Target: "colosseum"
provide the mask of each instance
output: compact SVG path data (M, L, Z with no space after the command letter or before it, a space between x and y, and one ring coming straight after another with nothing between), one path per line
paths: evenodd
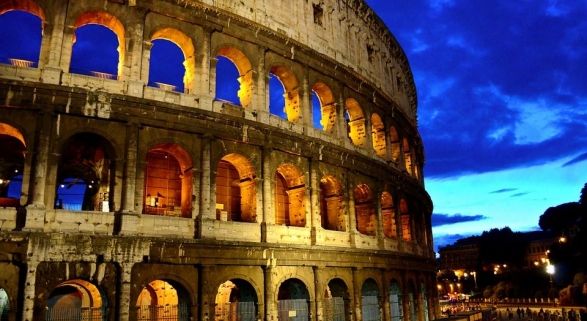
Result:
M14 35L35 44L38 56L32 59L0 49L0 320L56 320L347 321L428 321L438 317L431 224L432 202L425 189L422 174L424 153L417 127L417 102L414 81L406 56L395 38L363 0L99 0L1 0L0 5L0 30L7 30L6 19L19 22ZM101 50L111 48L83 32L91 26L115 39L110 57L95 53L91 60L114 58L113 71L85 66L80 43L92 43ZM164 44L175 48L181 55L175 62L183 72L171 83L152 70L164 61L174 63L157 49ZM30 29L20 19L34 22Z

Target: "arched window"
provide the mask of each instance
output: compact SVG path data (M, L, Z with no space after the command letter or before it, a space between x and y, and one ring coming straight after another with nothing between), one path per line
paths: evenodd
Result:
M45 320L103 320L107 314L106 308L100 290L93 284L87 281L79 279L63 282L53 289L47 300L46 315Z
M390 295L389 299L391 316L391 321L403 321L403 309L402 294L401 290L397 281L392 281L390 288Z
M399 136L397 131L395 127L391 126L390 129L389 133L390 137L391 157L393 162L397 163L399 161L401 153L400 142Z
M411 216L409 212L408 205L405 199L401 199L400 202L400 222L401 226L402 238L405 241L411 241L412 239Z
M192 162L188 153L178 145L169 143L170 144L159 144L150 149L146 158L144 205L143 213L159 215L174 216L191 217L192 173Z
M324 320L344 321L348 321L350 314L350 297L347 286L344 281L338 278L330 280L325 290L325 298L323 306L323 310Z
M216 98L220 100L224 100L236 105L240 105L244 108L249 108L251 103L253 84L253 73L252 66L248 58L238 49L231 47L223 47L218 52L216 70Z
M311 97L312 109L312 119L313 127L330 133L336 124L336 109L335 100L332 92L328 86L321 82L317 82L312 87Z
M386 150L385 131L384 125L379 115L374 112L371 117L372 131L372 142L374 151L376 155L380 157L385 158L386 154Z
M361 292L361 303L362 321L381 321L381 310L379 304L379 292L377 284L373 279L369 278L363 284Z
M225 221L256 222L256 185L254 180L255 176L255 169L247 158L241 155L233 153L225 156L219 161L216 173L216 199L217 219Z
M291 164L281 164L277 169L275 176L275 201L276 211L275 224L279 224L289 226L305 227L306 223L305 208L305 186L304 177L301 171L295 166Z
M106 12L100 11L91 11L83 14L78 17L74 24L75 29L74 42L70 65L70 72L75 73L95 76L101 78L118 79L122 76L125 53L125 32L122 23L114 16Z
M0 5L0 30L2 30L2 37L0 37L0 63L11 64L20 67L37 67L39 59L42 36L43 23L45 19L44 13L37 4L28 0L21 0L17 1L7 1Z
M360 184L355 187L354 193L356 224L357 230L362 234L373 236L376 236L376 230L377 220L375 208L373 202L373 195L371 190L367 184Z
M232 279L223 283L219 286L215 301L215 321L228 321L232 320L247 321L253 321L258 320L257 303L258 305L257 294L251 283L241 279Z
M55 208L73 211L96 211L109 212L114 211L112 200L114 182L114 161L115 157L113 149L108 140L101 136L93 133L79 133L70 137L64 145L61 154L58 169L55 204Z
M396 212L395 211L392 195L388 192L383 192L381 196L381 208L383 224L383 231L385 236L389 238L396 238L397 236Z
M348 98L345 102L345 107L346 113L345 118L347 122L348 135L352 143L357 146L361 146L364 144L366 137L366 130L365 119L363 111L361 107L357 101L352 98Z
M149 71L149 85L168 90L189 93L192 88L195 75L195 51L192 39L179 30L172 28L162 28L153 33L151 40L152 46L151 51Z
M145 286L140 293L135 306L136 310L136 316L135 320L140 321L171 320L169 321L185 321L190 320L190 313L189 308L191 304L188 293L180 285L175 282L164 280L154 280Z
M412 166L413 166L412 159L412 151L409 142L406 138L405 139L404 137L402 146L404 158L404 163L406 171L411 175L413 175L413 171Z
M280 285L278 292L278 321L287 321L291 320L300 321L309 321L309 302L310 298L308 290L305 284L298 279L293 278L285 281ZM292 314L296 316L292 319Z
M22 176L24 168L25 155L26 147L23 135L21 134L19 130L5 123L0 123L0 152L0 207L14 207L20 205L20 200L22 188Z
M343 214L342 191L342 186L338 180L332 175L327 175L320 180L320 215L322 228L330 230L341 231L346 231L346 222Z
M298 80L291 70L283 66L275 66L270 69L269 88L270 99L269 106L270 113L285 119L296 124L301 117L301 110L299 96Z

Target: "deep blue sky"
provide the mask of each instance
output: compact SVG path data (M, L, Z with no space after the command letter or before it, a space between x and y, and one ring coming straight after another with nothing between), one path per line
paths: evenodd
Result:
M449 243L460 237L480 233L491 228L508 226L517 231L537 229L538 219L547 207L578 199L580 190L587 178L587 1L523 0L466 1L462 0L367 0L371 6L384 21L405 50L411 65L417 87L419 104L419 127L424 141L426 156L425 172L426 186L434 201L433 227L436 246ZM116 39L113 33L99 26L88 25L77 30L77 37L71 67L83 73L97 71L116 74ZM6 63L11 56L37 61L40 39L40 20L17 11L0 15L0 62ZM167 41L155 41L151 54L159 70L151 73L150 83L161 82L175 85L181 90L182 52ZM220 59L217 66L228 70L223 75L234 80L237 70L230 70L230 64ZM219 98L234 102L238 99L232 94ZM270 89L273 95L282 99L277 90ZM102 57L97 63L92 57Z
M424 142L426 158L425 170L426 186L434 201L433 228L436 245L444 245L460 237L479 233L490 228L508 226L517 231L537 229L539 216L550 206L578 200L580 191L587 178L587 1L523 0L466 1L462 0L412 0L408 1L368 0L369 4L385 22L406 52L414 74L419 100L419 126Z

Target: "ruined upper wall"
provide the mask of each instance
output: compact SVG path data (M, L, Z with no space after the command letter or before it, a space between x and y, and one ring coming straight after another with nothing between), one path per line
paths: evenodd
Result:
M280 35L292 40L292 55L295 55L294 42L307 46L321 54L328 56L339 64L355 72L361 78L382 91L382 95L396 102L413 122L416 118L417 104L416 92L412 74L405 54L394 37L381 20L363 0L313 0L309 1L275 0L174 0L185 7L206 5L213 10L223 10L256 23Z

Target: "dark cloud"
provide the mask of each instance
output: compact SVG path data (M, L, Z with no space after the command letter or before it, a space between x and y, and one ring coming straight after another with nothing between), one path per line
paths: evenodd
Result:
M472 236L472 234L446 234L444 235L435 235L434 240L434 248L437 253L439 249L439 248L444 247L448 245L454 244L457 240Z
M505 193L515 191L518 189L516 188L505 188L497 190L496 190L489 193L494 194Z
M487 217L483 215L472 215L452 214L448 214L432 213L432 226L435 227L446 225L455 224L465 222L478 221L486 219Z
M565 167L582 162L586 160L587 160L587 152L585 152L575 157L569 161L562 165Z
M499 0L491 2L453 1L428 1L422 0L395 2L369 0L368 2L388 25L406 52L414 73L419 97L419 126L425 145L427 178L439 178L538 165L576 155L587 147L587 112L587 83L582 72L587 64L587 2L565 2L564 6L555 3Z
M514 198L515 197L519 197L529 194L529 192L520 192L522 193L517 193L510 196L510 197Z

